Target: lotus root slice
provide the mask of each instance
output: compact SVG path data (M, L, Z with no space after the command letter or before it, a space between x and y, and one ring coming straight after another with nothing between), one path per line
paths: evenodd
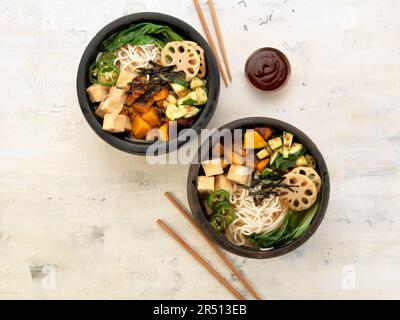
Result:
M205 77L206 73L206 64L205 60L204 49L199 46L196 42L190 41L185 41L185 42L194 48L198 54L200 58L200 65L198 74L196 76L201 79Z
M292 210L297 212L305 210L310 208L315 202L317 198L317 190L312 180L304 175L298 174L290 173L285 176L283 183L291 186L292 191L286 188L281 188L281 193L280 197L283 202Z
M317 189L317 192L319 192L321 188L321 183L322 185L321 179L317 172L313 169L309 167L297 167L291 171L291 173L304 175L311 179L315 185Z
M176 42L169 42L163 49L161 53L161 64L164 66L168 66L175 65L177 71L181 71L185 72L186 80L189 81L198 74L200 66L200 58L198 54L195 49L191 46L183 42Z

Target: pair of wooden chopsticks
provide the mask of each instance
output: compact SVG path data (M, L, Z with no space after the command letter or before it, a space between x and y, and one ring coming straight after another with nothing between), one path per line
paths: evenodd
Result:
M226 86L228 86L228 81L216 48L214 41L212 37L206 21L200 5L198 0L193 0L197 13L199 17L205 33L212 50L216 59L217 64L222 77ZM217 37L223 58L228 75L229 81L232 81L232 75L229 64L223 39L215 9L214 5L212 0L208 0L208 4L212 18Z
M214 245L214 244L198 226L193 219L187 210L173 197L171 193L165 192L164 194L167 198L178 210L187 220L194 228L206 241L215 252L222 260L231 271L242 283L251 294L258 300L262 300L260 296L246 279L241 274L227 257L223 254L221 250ZM157 223L167 232L187 251L197 260L216 278L237 298L241 300L245 300L244 296L231 286L228 281L224 278L203 258L193 249L173 230L164 222L158 218Z

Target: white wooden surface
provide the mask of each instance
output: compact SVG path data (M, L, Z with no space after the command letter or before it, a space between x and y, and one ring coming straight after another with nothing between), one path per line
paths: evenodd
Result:
M0 216L0 298L53 298L192 299L199 298L222 299L231 298L230 294L171 240L154 222L159 217L164 218L241 290L239 283L233 279L201 239L163 198L162 191L170 190L186 203L186 178L188 166L177 165L152 167L142 158L122 153L105 144L94 134L85 121L78 106L75 89L77 65L83 50L95 33L107 23L123 15L141 11L157 11L172 14L201 29L191 1L168 0L90 1L18 1L2 0L0 6ZM331 202L324 222L311 240L298 250L281 258L259 261L230 256L266 299L400 298L400 174L399 169L400 155L400 2L391 0L283 1L215 1L234 75L234 84L228 89L222 87L220 104L209 127L217 127L231 120L248 116L270 116L292 123L307 133L318 144L328 163L332 181ZM263 95L252 90L245 81L243 71L245 60L251 52L264 45L282 49L289 56L293 70L291 81L283 91L272 95ZM202 0L208 18L210 12Z

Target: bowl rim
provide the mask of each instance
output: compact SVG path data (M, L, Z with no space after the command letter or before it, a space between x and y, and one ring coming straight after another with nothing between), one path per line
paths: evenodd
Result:
M140 12L123 16L110 22L94 35L84 51L80 60L77 74L76 87L79 105L82 112L87 122L97 135L104 141L110 145L120 150L131 154L145 156L148 147L158 142L153 143L129 140L125 139L121 134L113 134L103 130L98 118L94 111L93 104L89 101L86 91L88 84L87 74L90 64L99 51L99 47L102 41L113 34L132 24L147 21L157 23L162 23L169 26L174 29L179 29L181 33L185 33L188 40L196 41L204 50L205 58L207 62L207 68L208 82L213 84L208 87L209 95L207 104L201 107L204 109L193 125L189 128L199 133L201 129L206 127L210 121L217 107L220 93L220 76L215 57L210 47L204 37L190 25L184 21L171 15L155 12ZM186 139L179 139L180 136L184 136L185 128L179 132L177 139L172 140L167 144L163 143L159 143L159 150L158 154L168 153L181 147L188 142Z
M201 163L192 163L189 168L187 184L187 195L190 208L195 221L205 233L209 239L222 248L232 253L243 257L259 259L265 259L277 257L293 251L305 243L316 231L324 218L328 206L330 193L330 182L328 170L326 163L321 153L315 144L304 132L292 125L283 121L277 119L264 117L249 117L235 120L222 126L218 130L226 129L245 128L260 126L269 126L290 132L295 135L297 140L304 144L316 160L319 172L323 181L321 192L320 208L306 232L299 238L285 246L269 250L260 250L256 248L244 247L238 246L232 243L224 236L214 231L207 219L204 211L203 211L197 190L197 179ZM201 154L200 149L206 145L204 141L198 150L194 159L200 159ZM210 151L213 145L210 145Z

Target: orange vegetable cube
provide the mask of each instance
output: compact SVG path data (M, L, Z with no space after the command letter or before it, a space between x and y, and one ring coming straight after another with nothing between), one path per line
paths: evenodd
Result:
M160 140L163 141L168 141L169 139L169 131L168 133L169 128L168 124L163 124L159 129L162 134L160 136Z
M166 99L168 95L168 88L163 88L162 90L155 95L153 96L153 100L157 102L158 101Z
M132 123L132 134L137 138L142 139L146 137L148 131L152 128L150 124L145 121L140 115L136 115L133 120Z
M245 133L244 138L244 148L247 149L259 149L263 148L268 145L267 144L267 143L261 135L256 131L252 129L248 129Z
M162 118L161 112L158 108L154 107L153 106L150 110L143 114L143 119L147 122L153 127L160 127L162 123Z
M135 102L133 105L134 109L138 112L143 113L145 113L149 111L153 104L153 102L154 101L150 100L146 102Z
M256 166L256 170L260 173L262 173L264 170L268 165L270 161L270 158L266 158L266 159L259 161Z
M262 137L263 138L266 140L267 140L272 136L273 132L273 130L271 128L267 127L258 127L260 128L255 128L255 129Z

